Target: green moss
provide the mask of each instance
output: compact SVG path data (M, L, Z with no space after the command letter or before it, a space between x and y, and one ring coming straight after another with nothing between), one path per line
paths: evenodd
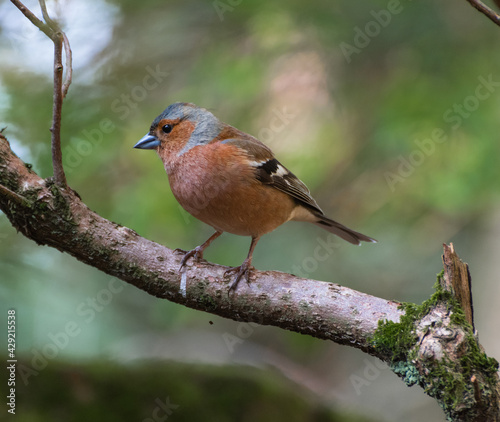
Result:
M3 171L0 175L0 184L15 192L19 192L21 189L20 190L20 185L18 179L13 176L9 173ZM3 161L0 156L0 164Z
M206 293L206 289L209 284L209 281L200 281L196 283L194 290L194 294L200 304L202 304L205 309L209 312L218 308L218 304L211 295Z
M402 378L407 385L419 384L423 387L425 392L432 397L436 398L450 420L456 412L466 412L475 405L474 391L470 380L473 375L481 374L485 378L480 381L480 386L483 396L494 390L498 363L495 359L487 357L478 345L471 326L466 320L465 313L452 294L444 289L439 281L444 276L442 271L437 277L434 294L420 305L409 303L404 303L399 306L406 312L397 323L390 321L380 321L377 329L371 340L372 344L381 355L388 358L391 369ZM446 356L439 361L435 360L428 362L424 370L419 371L414 363L419 351L418 338L416 334L416 324L435 307L439 302L446 305L449 312L451 325L461 327L466 334L463 354L459 361L452 361Z
M468 377L472 376L473 371L479 369L486 377L486 381L492 384L496 382L496 374L499 368L499 363L496 359L488 357L479 347L475 338L470 331L467 336L467 343L468 353L465 353L460 359L460 364L464 371L464 376Z
M394 363L407 360L409 352L417 340L417 336L415 332L415 323L425 316L433 308L441 301L454 305L454 299L452 295L441 287L439 280L443 275L443 271L437 275L437 280L434 286L435 292L431 297L420 305L412 303L403 303L398 307L406 312L400 319L399 324L391 321L380 320L376 331L371 341L376 350L380 352L385 356L391 356L391 363ZM456 316L455 319L461 322L465 322L465 317L460 309L462 316Z
M422 385L426 394L437 399L439 404L447 415L451 414L457 407L459 403L465 404L473 399L472 385L468 384L468 380L461 373L457 372L458 368L448 358L444 358L440 363L432 366L426 378L422 380Z

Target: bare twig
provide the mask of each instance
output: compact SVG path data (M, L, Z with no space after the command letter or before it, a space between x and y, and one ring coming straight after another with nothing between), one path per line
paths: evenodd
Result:
M54 176L56 183L61 186L67 186L67 183L63 167L61 145L61 128L62 106L64 96L62 89L63 72L62 57L62 51L63 37L61 32L58 32L56 37L53 39L54 43L54 79L53 102L53 114L52 125L50 130L52 134L52 140L51 144L52 148L52 157Z
M72 53L69 41L65 33L61 29L58 23L51 18L50 17L47 11L45 0L39 0L43 18L48 23L49 27L53 29L55 36L50 38L55 42L60 40L56 40L58 32L62 37L62 42L64 47L66 60L66 76L63 84L62 85L62 91L63 99L67 93L72 80Z
M62 95L64 99L67 94L70 85L72 81L72 52L70 46L69 41L65 33L61 32L63 39L63 43L65 51L66 63L66 73L64 82L62 86Z
M17 0L10 0L29 20L46 35L51 39L53 38L53 31L51 27L47 24L38 19L21 1Z
M47 24L52 27L56 26L55 22L52 20L48 14L46 6L45 0L39 0L40 8L41 6L42 15Z
M486 16L497 25L500 26L500 15L497 13L492 9L479 0L467 0L473 7L482 13Z
M22 3L18 0L10 0L30 21L50 38L54 44L54 72L53 109L52 124L50 129L51 133L51 142L52 158L54 177L55 181L59 186L66 187L67 183L62 161L61 138L61 128L62 106L63 100L67 93L72 79L72 56L69 41L57 22L50 18L47 11L45 0L39 0L42 13L45 23L40 20ZM62 51L64 45L66 60L66 76L63 84L63 78Z

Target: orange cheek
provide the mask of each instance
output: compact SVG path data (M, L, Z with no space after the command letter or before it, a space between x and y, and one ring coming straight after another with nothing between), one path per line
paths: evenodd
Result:
M194 130L195 126L192 122L184 121L174 125L173 131L167 135L161 132L160 126L158 130L160 132L159 137L162 141L160 146L158 149L158 154L165 164L173 161L181 149L185 146ZM159 126L166 124L165 122L161 122Z

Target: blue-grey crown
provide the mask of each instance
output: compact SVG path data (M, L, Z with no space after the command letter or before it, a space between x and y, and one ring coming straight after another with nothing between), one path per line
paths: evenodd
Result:
M209 143L218 136L224 126L213 114L204 108L199 107L191 103L184 103L178 102L170 105L153 121L152 128L155 128L162 119L174 119L187 120L195 124L195 128L188 142L179 153L180 156L195 146Z

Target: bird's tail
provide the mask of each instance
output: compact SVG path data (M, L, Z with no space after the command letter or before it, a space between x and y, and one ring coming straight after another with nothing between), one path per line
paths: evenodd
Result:
M317 219L314 224L336 235L350 243L357 245L360 245L361 241L368 242L376 243L377 241L372 238L355 231L323 215L314 213L314 215Z

